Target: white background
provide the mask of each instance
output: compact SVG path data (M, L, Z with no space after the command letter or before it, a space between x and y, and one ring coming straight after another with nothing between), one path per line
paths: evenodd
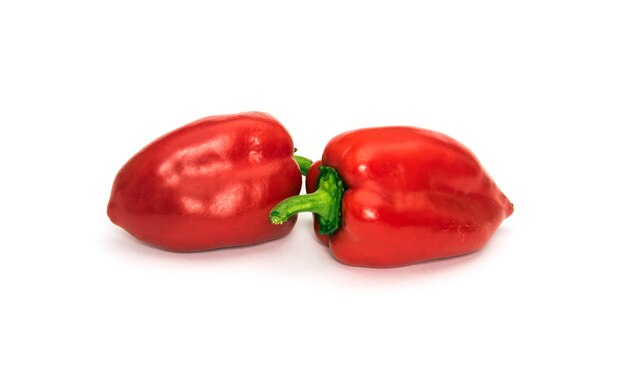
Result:
M3 1L0 6L0 116L1 132L0 375L62 375L395 374L582 374L625 375L625 201L623 131L626 121L626 15L622 1L478 1L386 2L359 1L270 2ZM119 167L142 146L163 133L201 117L251 110L269 111L289 129L301 154L318 159L326 142L339 132L366 126L400 124L421 126L447 133L471 148L517 208L484 250L470 256L386 270L347 267L333 260L327 249L314 240L310 216L304 214L289 237L257 246L185 255L169 253L143 245L109 222L105 211L111 184Z

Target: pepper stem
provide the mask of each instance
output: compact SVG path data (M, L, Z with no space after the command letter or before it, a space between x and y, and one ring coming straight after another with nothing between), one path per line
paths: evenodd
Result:
M285 222L292 216L298 213L305 212L312 212L317 214L317 218L319 222L319 233L323 235L333 233L340 227L341 221L341 205L343 194L345 190L344 185L336 170L330 167L320 166L320 173L317 190L310 194L294 196L286 199L281 202L272 209L270 213L270 219L273 224L281 224Z
M302 176L306 176L313 162L313 161L307 158L298 155L294 155L293 157L296 161L297 162L300 169Z

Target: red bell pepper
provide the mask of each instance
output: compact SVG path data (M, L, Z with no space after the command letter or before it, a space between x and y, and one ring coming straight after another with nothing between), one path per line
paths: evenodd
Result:
M423 261L466 254L480 249L491 237L504 219L513 213L513 206L498 188L471 151L450 137L434 131L410 127L380 127L357 130L338 135L327 144L321 160L312 165L306 178L307 195L295 196L283 201L272 210L270 218L274 224L284 223L293 214L306 211L314 212L316 233L319 239L329 246L336 259L348 265L375 267L396 267Z
M294 226L295 218L280 226L274 226L266 220L271 208L285 198L299 194L303 178L293 155L293 142L287 130L273 117L265 113L251 112L232 115L206 117L175 130L155 140L136 154L121 168L114 181L107 212L112 222L122 227L138 239L168 250L186 252L257 243L281 237L287 234Z

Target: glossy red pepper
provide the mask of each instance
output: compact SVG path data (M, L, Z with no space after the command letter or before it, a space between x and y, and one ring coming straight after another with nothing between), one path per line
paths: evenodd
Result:
M287 199L272 210L271 219L273 223L282 223L295 213L309 211L316 213L315 227L318 238L329 246L336 259L348 265L375 267L396 267L423 261L466 254L480 249L491 237L504 219L513 213L513 206L498 188L471 151L450 137L434 131L410 127L380 127L357 130L338 135L327 144L321 160L311 166L306 181L307 195L297 196Z
M112 222L122 227L138 239L168 250L186 252L257 243L282 237L294 227L295 218L280 226L273 226L267 219L271 208L282 200L301 192L302 178L299 167L293 157L293 142L288 132L275 118L265 113L252 112L232 115L214 116L201 119L166 134L142 149L123 166L115 178L108 207L108 215Z

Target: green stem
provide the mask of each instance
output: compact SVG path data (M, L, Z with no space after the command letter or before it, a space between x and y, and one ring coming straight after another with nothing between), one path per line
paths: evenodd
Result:
M302 176L306 176L313 162L313 161L307 158L301 156L295 155L293 157L296 161L297 162L300 169Z
M273 224L281 224L287 221L292 216L298 213L305 212L312 212L324 216L328 216L328 212L330 207L331 195L327 192L323 190L319 190L309 194L294 196L283 201L273 208L270 214L270 219Z
M320 175L318 181L318 187L316 191L310 194L294 196L286 199L281 202L272 209L270 213L270 219L273 224L281 224L285 222L292 216L298 213L305 212L312 212L317 214L317 218L320 224L319 229L319 234L331 234L339 228L341 223L341 204L344 191L344 185L336 170L330 167L320 166Z

